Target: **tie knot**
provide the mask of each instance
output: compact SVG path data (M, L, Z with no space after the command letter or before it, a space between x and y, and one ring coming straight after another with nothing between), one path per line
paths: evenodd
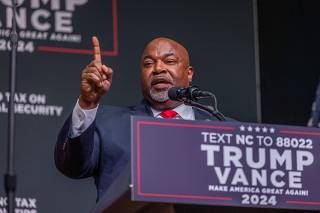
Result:
M173 110L168 109L170 110L165 110L160 113L160 116L163 118L175 118L177 116L177 112L176 112Z

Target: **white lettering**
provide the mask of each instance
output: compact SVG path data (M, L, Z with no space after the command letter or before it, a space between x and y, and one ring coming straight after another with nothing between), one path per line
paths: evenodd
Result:
M258 185L258 181L262 186L267 186L267 172L264 168L263 170L257 170L253 169L252 172L252 178L251 176L252 180L251 181L253 186L257 186ZM258 172L260 171L260 173Z
M278 163L281 167L285 162L285 166L286 170L292 170L292 159L291 150L284 150L284 151L281 156L277 149L270 149L270 168L273 169L277 169L278 165L277 167Z
M215 172L217 176L218 180L220 184L226 184L231 170L231 168L225 168L223 172L222 172L220 167L214 167Z
M55 17L55 23L56 21L55 30L58 32L71 33L73 32L72 21L72 13L70 12L65 12L59 11L61 12L56 12Z
M41 1L44 6L46 4L50 1L51 2L50 6L51 10L59 10L60 8L60 0L35 0L31 0L31 8L36 9L40 8L40 4L42 4L40 3Z
M254 162L253 157L253 148L249 147L247 147L246 150L246 159L247 163L251 168L255 168L257 169L261 168L265 165L266 159L266 152L265 148L259 148L258 161L256 162Z
M283 181L278 181L277 178L278 176L283 177L285 175L283 171L275 170L277 171L274 171L271 173L270 180L272 184L276 187L280 187L279 188L284 186L285 184L285 182Z
M32 14L31 18L31 22L35 29L39 30L40 31L46 31L50 29L51 25L50 23L46 22L41 23L40 20L40 16L42 20L43 19L48 19L46 18L50 17L50 13L46 10L42 9L39 9Z
M211 145L201 144L201 151L206 151L207 153L207 166L214 166L214 152L216 152L220 151L220 147L216 145Z
M86 4L88 0L66 0L66 9L70 11L74 11L75 10L75 6L78 6Z
M242 183L244 185L249 185L248 181L244 172L242 168L237 168L231 183L233 185L237 185L238 183Z
M301 172L289 171L289 187L292 188L302 188L301 177Z
M297 153L297 170L299 171L303 171L303 167L306 166L308 166L312 164L314 160L313 154L311 152L307 151L302 151L298 150Z
M21 29L26 29L27 25L26 12L26 8L19 8L17 11L16 15L17 27L19 27ZM12 28L12 20L13 14L12 9L8 7L9 8L6 8L7 17L6 22L7 20L7 26L8 28Z
M223 158L224 166L231 166L231 162L233 163L235 167L242 167L240 160L242 157L242 152L240 148L232 146L225 146L223 150Z

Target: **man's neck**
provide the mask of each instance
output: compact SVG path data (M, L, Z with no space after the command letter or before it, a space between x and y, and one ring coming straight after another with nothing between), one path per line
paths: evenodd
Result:
M148 102L152 108L160 111L168 109L173 109L183 104L182 102L175 101L169 100L165 102L161 102L149 101Z

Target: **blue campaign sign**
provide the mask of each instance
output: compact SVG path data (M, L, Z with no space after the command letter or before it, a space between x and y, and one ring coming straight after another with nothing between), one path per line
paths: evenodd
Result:
M145 117L132 117L132 200L143 201L216 205L298 209L320 209L320 190L318 186L320 171L320 133L319 129L302 127L248 123L199 121L189 121L169 119L157 119Z

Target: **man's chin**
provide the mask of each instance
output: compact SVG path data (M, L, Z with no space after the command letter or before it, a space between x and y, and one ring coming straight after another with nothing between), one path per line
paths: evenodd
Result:
M170 99L166 100L156 100L152 98L152 100L154 103L161 104L165 104L170 101L172 101Z
M151 99L156 102L159 103L164 103L168 101L169 99L168 94L168 90L156 90L153 88L151 89L149 94Z
M151 98L150 98L149 102L154 109L161 110L168 109L172 109L180 105L182 103L180 102L174 101L170 99L166 100L167 101L160 102Z

